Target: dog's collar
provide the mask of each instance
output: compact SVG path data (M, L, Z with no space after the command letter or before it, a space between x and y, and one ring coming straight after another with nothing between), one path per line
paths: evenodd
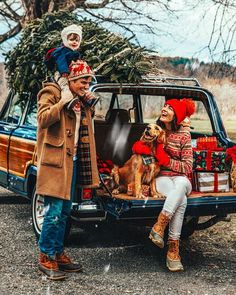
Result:
M156 161L154 156L148 155L142 155L143 164L146 165L148 165L155 162Z

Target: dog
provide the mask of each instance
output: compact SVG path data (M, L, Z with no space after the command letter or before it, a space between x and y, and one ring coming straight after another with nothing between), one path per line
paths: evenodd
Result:
M234 163L231 168L230 176L231 178L231 183L233 190L233 192L236 192L236 166Z
M133 195L137 198L142 198L142 184L146 184L150 185L150 196L156 198L161 197L161 195L157 192L156 187L155 179L158 174L161 168L153 156L149 164L144 164L143 156L139 154L133 154L129 160L122 167L114 166L111 172L111 175L117 187L112 191L113 194L126 193L129 195ZM149 124L145 129L140 139L145 145L149 146L151 150L153 155L154 155L157 143L165 143L165 131L159 126L155 124Z

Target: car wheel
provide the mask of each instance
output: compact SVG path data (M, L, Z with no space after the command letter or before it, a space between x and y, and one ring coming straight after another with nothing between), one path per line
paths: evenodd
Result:
M40 236L44 219L44 197L41 195L36 194L36 192L35 188L34 188L32 196L31 209L32 220L33 228L35 235L37 239L38 240ZM66 228L64 241L67 241L70 233L71 225L71 218L69 218L69 220L67 222Z

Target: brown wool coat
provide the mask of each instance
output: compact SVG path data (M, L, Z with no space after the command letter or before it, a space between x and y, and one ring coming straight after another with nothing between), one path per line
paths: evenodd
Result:
M43 88L38 95L38 122L37 145L37 165L38 169L37 174L36 193L39 194L55 197L66 200L70 200L73 166L74 143L76 119L73 110L67 110L60 101L60 97L61 93L58 85L54 83L45 83ZM93 186L97 186L99 182L96 163L96 153L93 135L90 132L89 137L93 171ZM92 130L92 124L91 120L88 120L89 129Z

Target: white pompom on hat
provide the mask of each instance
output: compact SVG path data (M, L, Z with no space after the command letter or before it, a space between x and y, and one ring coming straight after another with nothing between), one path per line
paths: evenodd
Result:
M62 41L65 46L68 47L68 35L73 33L78 35L80 39L80 43L81 43L82 37L82 27L75 24L73 24L71 25L66 27L62 30L61 35Z

